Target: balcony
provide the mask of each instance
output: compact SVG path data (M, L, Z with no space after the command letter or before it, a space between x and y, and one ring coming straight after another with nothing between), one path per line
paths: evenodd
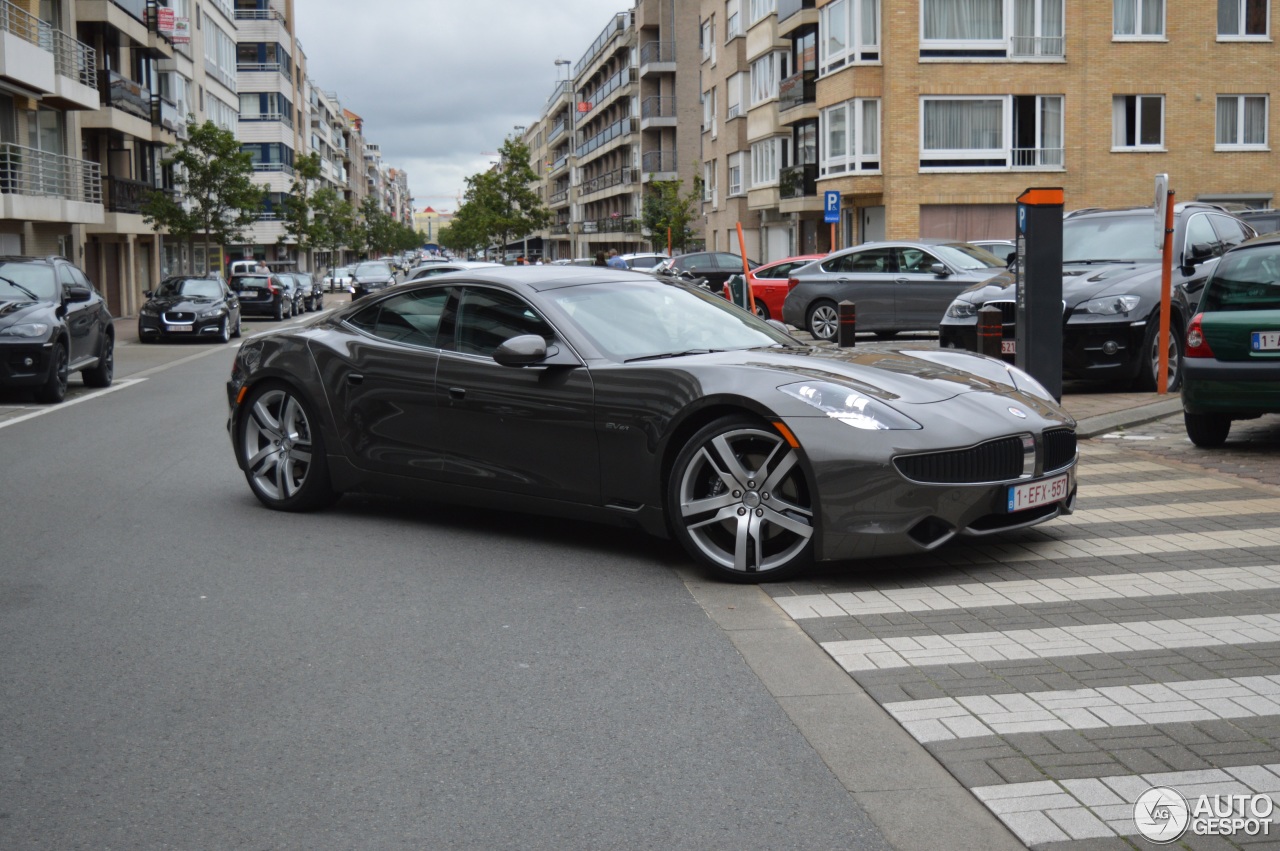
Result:
M650 74L671 74L676 72L675 42L650 41L642 46L640 52L640 76L644 77Z
M562 119L555 124L548 133L546 141L548 146L568 128L568 123L566 120Z
M583 234L600 233L639 233L641 229L641 220L634 218L617 215L608 218L582 221L582 230Z
M185 121L176 104L161 96L153 94L151 98L151 120L154 125L177 134L185 131Z
M779 199L791 199L817 196L816 182L818 174L818 164L804 164L782 168L779 173Z
M627 116L609 126L579 146L577 153L579 157L585 156L614 140L636 132L636 119Z
M109 69L99 69L98 86L102 105L119 110L142 119L150 123L152 119L152 93L140 84Z
M1047 58L1060 59L1064 57L1064 38L1060 36L1052 37L1013 36L1011 40L1011 58Z
M630 185L636 182L638 177L636 170L632 168L621 168L597 176L582 182L579 192L580 196L587 195L598 192L618 186Z
M630 24L630 12L619 12L614 17L574 66L573 71L573 77L579 77L592 61L598 57L615 37L626 31Z
M157 188L145 182L109 176L101 179L105 187L106 205L106 212L134 214L141 214L149 194Z
M99 167L97 163L7 143L0 143L0 219L40 222L96 224L103 222L102 193Z
M778 0L777 7L778 37L784 37L802 26L811 25L817 26L819 16L815 6L815 0Z
M635 69L628 67L624 67L595 89L592 93L583 95L585 103L589 104L587 110L583 115L584 120L591 112L604 106L612 95L619 91L622 87L635 82Z
M779 88L778 109L780 113L803 105L816 103L816 83L817 75L815 71L801 71L781 81Z
M567 186L566 188L550 195L548 201L549 206L557 206L568 202L569 190Z
M569 222L555 222L550 227L550 233L553 235L567 235L569 232Z
M1064 166L1064 148L1014 148L1010 150L1011 155L1010 164L1011 168L1031 170L1039 169L1050 170L1061 170Z
M55 87L55 62L52 53L52 29L37 17L5 0L0 5L0 78L8 79L22 88L42 94L52 92Z
M642 154L642 182L648 182L652 180L663 180L676 179L678 175L677 157L675 151L665 150L647 151Z
M676 127L676 100L675 96L667 97L652 96L644 99L641 104L641 130L648 129L652 127Z

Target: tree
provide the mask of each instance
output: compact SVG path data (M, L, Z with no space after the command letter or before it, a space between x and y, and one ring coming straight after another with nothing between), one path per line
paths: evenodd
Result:
M698 215L697 206L701 201L702 189L701 178L695 176L692 189L686 194L681 195L682 181L678 179L651 181L643 202L642 213L642 226L651 233L652 242L665 246L669 228L673 250L683 251L696 235L692 225Z
M468 225L472 238L479 237L481 246L495 243L504 246L511 241L547 227L553 215L529 185L539 178L529 164L529 148L517 139L509 138L501 145L499 165L495 168L469 177L460 214L469 206L464 223ZM457 215L451 227L457 223Z
M352 206L332 187L322 187L316 191L310 200L311 213L312 243L318 250L330 252L330 264L335 264L336 255L344 247L354 245L356 238L356 213Z
M284 245L289 237L297 244L300 254L304 254L312 248L315 243L315 232L313 228L313 211L310 194L310 188L313 181L319 180L321 173L321 160L317 153L313 152L295 160L293 181L289 195L285 198L282 205L284 232L278 240L278 244Z
M163 159L163 165L174 165L173 193L157 190L149 191L143 205L144 220L158 232L163 229L180 239L191 239L202 234L206 259L211 245L221 246L240 241L244 228L252 224L263 209L265 190L252 184L253 164L252 156L243 150L234 133L206 120L202 125L190 120L187 126L187 138L181 141L172 157Z

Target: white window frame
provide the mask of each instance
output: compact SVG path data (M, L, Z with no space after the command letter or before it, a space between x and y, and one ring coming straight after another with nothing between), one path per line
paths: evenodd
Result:
M743 171L745 152L740 151L729 154L727 162L727 198L746 194L746 188Z
M703 177L703 201L711 204L713 208L718 208L718 188L716 184L716 169L717 161L713 159L709 161L704 162Z
M1217 23L1217 40L1222 41L1270 41L1270 19L1272 8L1271 0L1266 0L1266 18L1265 31L1261 33L1243 33L1249 0L1218 0ZM1223 5L1236 5L1236 14L1238 22L1238 31L1234 33L1222 33L1220 22Z
M750 92L749 109L778 99L781 80L788 76L788 70L790 55L788 51L773 51L762 56L753 61L750 66Z
M715 37L714 16L711 16L702 22L701 36L702 38L702 60L715 66L716 60L716 48Z
M879 64L881 55L880 36L881 26L880 13L882 0L836 0L820 9L820 25L818 38L819 54L819 76L824 75L850 65ZM832 29L831 16L838 11L844 13L843 29L844 45L842 49L831 52L828 37Z
M1215 151L1269 151L1269 96L1265 94L1250 94L1248 95L1218 95L1215 101ZM1264 137L1261 142L1246 142L1238 141L1244 137L1247 101L1259 99L1262 101L1264 114L1262 125ZM1219 142L1221 136L1220 115L1217 110L1220 102L1233 99L1236 103L1236 125L1233 129L1233 142Z
M1165 123L1167 114L1164 94L1143 94L1139 95L1113 95L1113 109L1112 152L1165 151ZM1135 106L1135 114L1140 116L1142 112L1142 101L1149 99L1157 99L1160 104L1160 141L1156 144L1143 144L1137 141L1134 145L1121 144L1121 131L1128 128L1124 124L1125 114L1124 101L1131 97L1137 98L1138 102ZM1136 128L1135 140L1141 129Z
M1065 61L1065 0L1034 0L1033 36L1035 40L1034 50L1021 49L1017 33L1016 7L1011 0L981 0L998 6L1000 34L984 38L930 38L925 30L929 24L928 5L935 3L962 3L970 0L920 0L920 49L924 60L954 62L955 56L929 56L928 52L980 52L986 54L970 58L994 61ZM1056 19L1062 27L1062 33L1044 36L1044 28L1050 17L1046 13L1046 6L1056 6ZM956 14L957 19L967 20L973 16Z
M1060 94L1029 95L921 96L920 101L920 135L919 146L921 171L995 171L1060 170L1064 168L1065 155L1064 96ZM927 148L927 121L928 103L999 102L1001 110L998 146L984 148ZM1036 97L1034 136L1038 147L1031 149L1015 148L1014 106L1015 98ZM1056 107L1058 139L1046 140L1045 135L1050 129L1046 117L1050 106ZM1033 162L1019 162L1019 152L1025 150L1033 151ZM927 164L930 159L953 161L936 165ZM994 164L976 161L1002 159L1004 164ZM975 160L972 166L961 165L954 161ZM1054 145L1045 145L1046 141L1053 141Z
M819 175L824 176L855 173L879 173L881 169L881 136L882 104L879 98L856 98L825 108L820 112L818 133L819 163ZM844 121L845 143L842 150L833 150L830 140L831 122L837 113ZM867 120L868 110L874 110L874 120Z
M745 35L742 23L742 17L740 13L740 6L741 0L726 0L725 18L726 16L725 37L726 43L737 37Z
M749 10L748 27L754 26L758 22L771 14L775 14L777 10L777 0L749 0Z
M774 137L751 144L751 181L750 185L752 189L774 186L778 186L781 168L786 168L790 141L790 137Z
M1167 6L1168 0L1113 0L1113 14L1112 37L1114 41L1165 41L1167 29ZM1160 19L1158 32L1152 33L1138 32L1141 28L1141 22L1145 18L1148 8L1159 5ZM1122 3L1132 6L1133 10L1134 32L1119 32L1118 17Z
M738 72L728 78L726 84L726 119L729 120L745 116L746 112L746 106L744 102L744 83L750 78L746 72Z
M703 132L709 132L713 138L716 138L718 130L718 118L716 114L716 90L715 87L703 93Z

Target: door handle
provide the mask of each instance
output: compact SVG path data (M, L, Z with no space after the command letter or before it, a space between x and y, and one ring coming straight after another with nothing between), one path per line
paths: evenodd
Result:
M354 385L359 385L363 383L364 377L362 374L352 373L348 373L347 378L347 383Z
M466 393L465 388L455 387L451 387L449 390L449 395L451 399L460 400L464 398Z

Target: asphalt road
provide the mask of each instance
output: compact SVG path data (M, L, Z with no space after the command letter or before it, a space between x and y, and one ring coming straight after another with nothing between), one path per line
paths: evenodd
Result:
M689 565L672 545L634 533L542 519L350 496L320 515L271 513L255 502L233 460L225 429L224 387L234 345L119 346L117 386L103 394L76 388L69 403L50 408L0 398L0 468L5 471L5 505L0 520L0 848L324 848L657 848L812 849L885 847L879 833L674 572Z

